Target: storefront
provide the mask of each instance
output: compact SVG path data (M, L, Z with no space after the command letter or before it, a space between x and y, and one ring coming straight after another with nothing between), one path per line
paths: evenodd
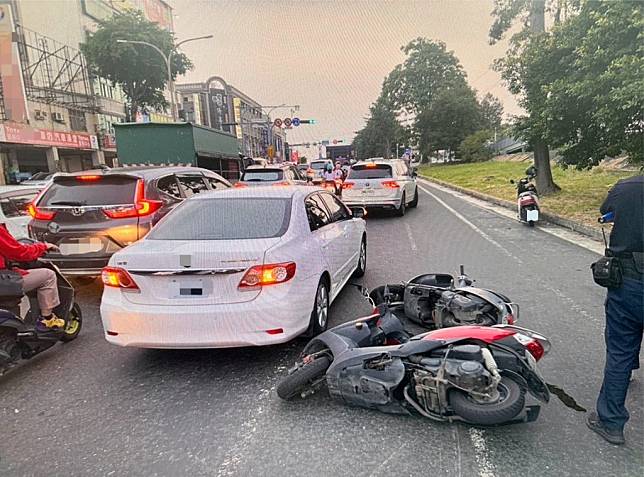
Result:
M33 128L27 125L15 123L5 123L0 125L0 182L9 183L16 183L27 178L37 172L73 172L93 168L103 161L99 154L97 136L85 133L68 131L57 131Z

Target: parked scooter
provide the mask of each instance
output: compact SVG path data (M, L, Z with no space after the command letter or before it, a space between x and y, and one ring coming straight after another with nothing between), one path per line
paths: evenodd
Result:
M306 346L298 363L278 385L277 392L282 399L303 398L326 385L331 396L347 404L398 414L418 413L428 418L440 421L461 420L476 425L494 425L537 420L540 409L538 404L526 405L526 391L541 402L549 402L549 389L539 374L536 363L549 351L550 344L546 338L532 331L510 325L480 326L465 326L436 330L406 339L401 323L385 302L377 307L372 315L337 326L312 339Z
M465 272L461 264L459 276L455 279L451 274L426 274L420 275L400 284L391 284L375 288L371 293L371 297L376 305L388 300L395 313L402 313L413 322L430 329L466 325L474 325L491 326L497 324L515 324L519 317L519 306L504 295L498 292L472 286L474 281ZM385 288L390 296L385 297Z
M13 366L21 359L28 359L49 348L58 342L68 342L73 340L79 335L82 324L82 316L81 309L75 301L75 292L73 287L56 266L45 261L33 263L30 268L48 268L56 272L60 305L53 311L57 316L65 320L65 327L61 330L42 332L35 332L35 322L40 313L35 291L21 296L0 298L0 375Z
M529 168L526 172L527 176L516 182L512 179L510 181L511 184L515 184L517 191L517 203L519 219L521 222L526 223L532 228L539 219L539 210L540 212L537 189L532 181L536 176L536 170L533 168Z

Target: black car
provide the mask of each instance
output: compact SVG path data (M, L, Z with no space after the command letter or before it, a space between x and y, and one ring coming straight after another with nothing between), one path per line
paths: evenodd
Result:
M156 167L140 168L128 167L59 175L55 176L52 182L28 209L32 219L29 225L29 235L36 240L57 244L61 252L48 255L64 274L78 276L98 276L113 253L144 237L157 222L184 199L204 191L230 188L231 184L221 176L209 170L190 167Z

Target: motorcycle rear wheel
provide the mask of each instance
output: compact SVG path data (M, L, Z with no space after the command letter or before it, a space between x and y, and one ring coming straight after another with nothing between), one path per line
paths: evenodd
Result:
M495 425L510 421L518 415L524 407L525 403L525 389L515 381L505 376L503 376L498 386L501 397L495 403L483 403L473 400L466 392L456 389L451 390L449 394L450 398L450 404L455 413L471 424L484 425Z
M81 330L82 324L82 314L78 305L75 302L69 314L63 335L60 337L60 341L65 342L69 342L76 339Z
M285 400L289 400L300 394L309 385L323 375L329 367L331 363L331 359L326 356L320 356L312 361L303 365L280 381L277 387L277 393L280 398Z

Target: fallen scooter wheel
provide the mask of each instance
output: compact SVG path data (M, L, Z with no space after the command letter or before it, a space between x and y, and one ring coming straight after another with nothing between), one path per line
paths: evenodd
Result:
M78 305L74 304L69 314L66 325L60 338L60 341L65 342L69 342L77 338L82 326L82 314Z
M456 389L450 390L450 403L452 408L455 413L471 424L486 425L495 425L510 421L518 415L524 407L525 403L525 390L516 381L504 376L501 380L498 386L500 395L497 401L490 403L484 403L475 401L466 392Z
M306 363L297 369L292 373L281 380L277 387L277 393L279 397L285 400L290 400L303 392L307 386L322 376L330 366L331 360L326 356L321 356L310 362Z

